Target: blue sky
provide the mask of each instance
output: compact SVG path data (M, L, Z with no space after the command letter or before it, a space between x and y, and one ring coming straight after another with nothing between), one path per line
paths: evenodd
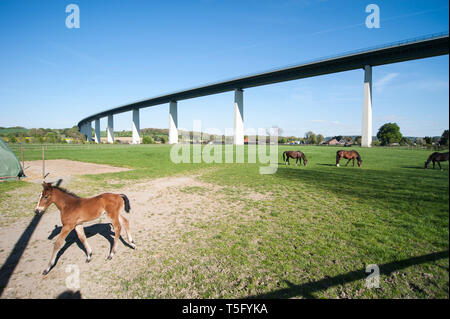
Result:
M0 0L0 126L16 126L54 128L71 127L84 117L113 107L170 92L348 51L449 30L449 1L355 1L321 0L195 1L93 0L23 1ZM309 130L326 135L360 135L363 99L363 70L351 71L248 89L244 93L244 119L246 127L256 128L281 127L286 135L302 136ZM449 127L449 59L447 55L438 57L377 67L373 68L373 135L386 122L398 122L403 134L409 136L439 135ZM178 102L179 128L192 129L193 120L201 120L203 129L216 128L222 131L233 126L233 92ZM141 128L153 127L168 128L168 104L141 109ZM379 29L367 29L365 6L375 2L380 8L381 25ZM68 29L65 25L67 14L64 9L72 2L80 7L80 29ZM131 112L115 116L115 130L131 130ZM106 119L101 119L101 130L106 129Z

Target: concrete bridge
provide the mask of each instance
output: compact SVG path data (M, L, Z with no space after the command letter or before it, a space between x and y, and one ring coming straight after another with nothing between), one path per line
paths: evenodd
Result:
M372 140L372 67L382 65L443 55L449 54L449 36L447 32L392 43L357 51L350 52L320 59L301 64L215 83L160 96L110 109L82 119L78 124L81 133L85 135L88 141L92 141L92 122L95 122L94 139L96 143L100 143L100 118L107 117L107 142L114 143L114 114L132 111L132 141L135 145L140 143L140 122L139 115L140 109L162 104L169 103L169 144L178 143L178 126L177 105L178 101L230 91L235 91L234 106L234 145L244 145L243 90L249 88L281 82L352 70L359 69L364 69L364 82L363 86L364 94L362 125L362 147L370 147Z

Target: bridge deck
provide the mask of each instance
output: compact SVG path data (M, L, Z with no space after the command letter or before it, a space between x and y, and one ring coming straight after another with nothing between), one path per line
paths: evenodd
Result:
M85 118L78 123L80 129L82 124L113 114L123 113L135 109L143 108L163 104L172 101L177 101L231 91L238 89L243 89L275 83L322 75L352 70L362 68L366 65L376 66L449 54L449 33L441 33L435 35L425 36L420 38L416 38L371 48L320 59L305 63L255 74L232 79L172 93L132 103L107 110L90 116Z

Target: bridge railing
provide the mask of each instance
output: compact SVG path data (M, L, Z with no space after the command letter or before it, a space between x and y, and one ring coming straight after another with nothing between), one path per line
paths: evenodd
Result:
M448 31L442 32L425 35L392 42L384 44L372 46L360 49L346 51L339 53L303 61L299 63L291 64L282 67L278 67L259 72L254 73L226 79L219 81L209 82L201 86L198 86L185 89L184 91L195 89L200 87L212 85L237 79L276 71L300 66L319 62L347 56L391 47L399 46L407 44L412 43L428 40L430 39L443 37L449 35ZM166 92L170 94L174 92Z

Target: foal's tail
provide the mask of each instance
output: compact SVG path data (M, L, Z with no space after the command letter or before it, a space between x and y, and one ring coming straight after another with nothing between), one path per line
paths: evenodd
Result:
M124 208L127 213L131 212L130 211L130 203L128 197L124 194L120 194L120 195L122 198L124 202Z

